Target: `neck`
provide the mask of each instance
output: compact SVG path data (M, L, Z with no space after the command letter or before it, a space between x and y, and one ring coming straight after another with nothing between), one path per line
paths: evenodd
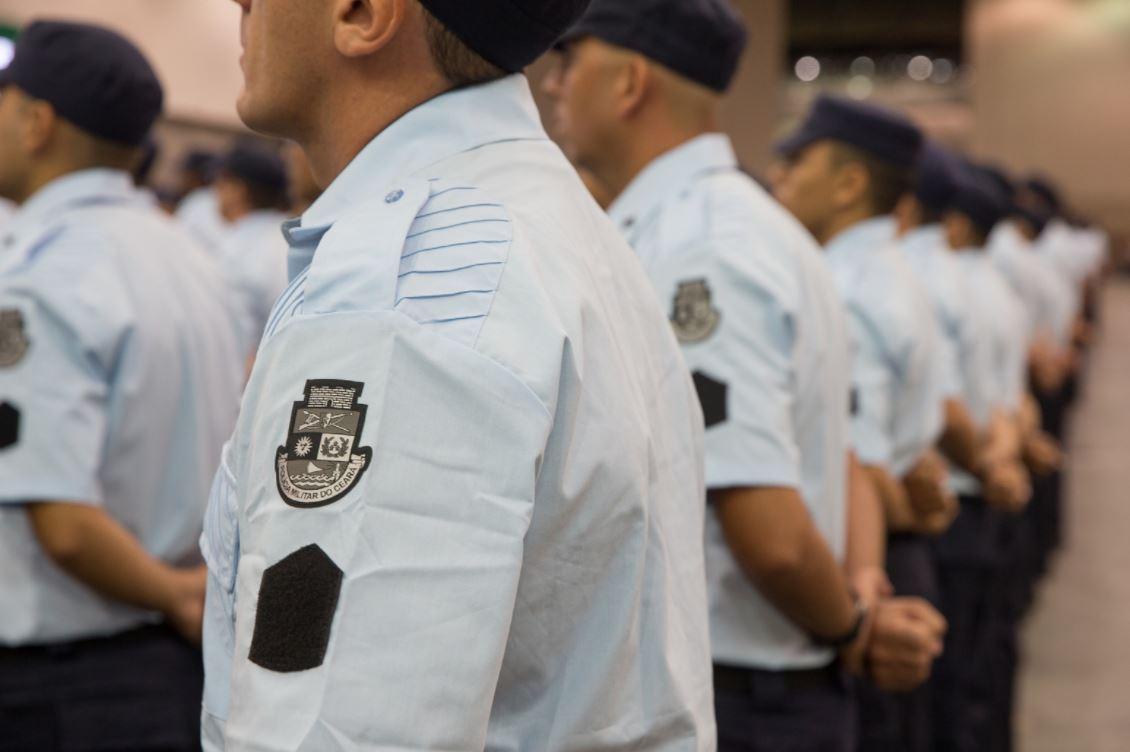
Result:
M19 205L28 200L47 185L62 177L94 166L90 165L78 166L53 163L41 163L34 168L28 176L21 190L17 190L15 195L8 197Z
M623 140L602 165L593 168L593 172L609 190L611 197L619 197L628 187L652 162L673 150L701 136L719 131L718 123L713 118L692 128L682 128L669 123L654 127L636 129L626 133Z
M857 206L839 212L832 217L821 231L816 233L816 237L821 246L826 246L839 235L851 228L861 223L879 217L865 207Z
M437 75L428 76L414 87L405 85L403 78L394 85L350 86L331 104L320 109L313 124L306 133L294 135L293 139L305 150L315 182L322 187L330 185L364 148L388 127L410 111L450 89L447 83Z

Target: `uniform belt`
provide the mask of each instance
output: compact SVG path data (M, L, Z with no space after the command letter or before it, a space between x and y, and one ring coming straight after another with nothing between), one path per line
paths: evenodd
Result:
M174 634L171 628L163 623L143 626L113 635L103 637L87 638L64 642L6 647L0 647L0 666L17 664L29 660L63 658L94 650L125 646L147 641L156 637Z
M778 682L789 690L802 690L842 686L844 681L843 672L838 662L834 662L826 666L810 669L771 671L753 668L713 664L714 688L729 692L752 694L758 684L768 681Z

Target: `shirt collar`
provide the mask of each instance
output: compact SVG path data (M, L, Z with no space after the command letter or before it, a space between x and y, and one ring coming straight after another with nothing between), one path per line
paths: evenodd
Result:
M894 218L890 214L866 220L850 227L834 237L826 246L826 254L829 259L853 252L853 250L876 250L887 246L895 240L896 226Z
M100 204L131 203L143 200L133 185L131 177L123 171L99 168L71 172L53 180L41 188L20 206L0 235L0 251L7 259L6 263L12 263L16 257L8 258L8 254L37 241L47 226L71 209Z
M946 249L945 232L943 226L937 223L917 227L908 232L901 240L901 245L908 253L917 254Z
M707 173L738 169L738 161L730 138L724 134L712 133L697 137L665 153L654 160L638 174L609 208L608 214L622 230L626 230L637 223L662 200L674 192L684 188L697 177Z
M117 170L97 168L77 171L58 177L41 188L19 207L9 227L10 233L14 235L17 231L42 226L44 222L57 216L67 209L79 206L106 203L135 202L140 198L127 172Z
M287 224L288 240L298 227L304 233L327 229L351 206L360 201L373 198L372 191L386 189L398 178L413 174L445 158L489 144L506 141L547 139L526 78L521 74L515 74L488 84L450 91L418 106L390 125L361 150L302 217L299 225Z

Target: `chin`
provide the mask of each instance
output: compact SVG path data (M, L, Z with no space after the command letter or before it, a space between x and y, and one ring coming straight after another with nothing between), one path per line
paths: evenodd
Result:
M259 133L270 136L287 137L292 128L295 117L293 113L287 113L263 98L252 93L249 89L245 88L238 98L236 105L237 112L241 120L248 128Z

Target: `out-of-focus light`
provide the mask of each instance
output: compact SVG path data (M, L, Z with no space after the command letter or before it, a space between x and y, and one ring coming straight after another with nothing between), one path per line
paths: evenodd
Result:
M14 57L15 45L13 41L5 37L0 37L0 69L4 69L8 67Z
M916 81L925 81L930 78L934 71L934 63L930 58L924 55L919 55L912 58L907 65L907 72L910 78Z
M870 97L874 90L874 82L870 77L863 75L855 75L849 81L846 88L848 96L857 100L864 100Z
M810 82L814 81L820 76L821 70L821 63L814 57L810 56L806 56L799 59L795 66L795 73L798 79L804 82Z
M875 61L871 57L865 56L859 56L851 63L850 72L855 76L864 76L869 77L875 75L876 67Z
M956 69L953 62L945 58L940 58L933 61L933 72L931 78L932 81L939 84L944 84L949 82L953 79Z

